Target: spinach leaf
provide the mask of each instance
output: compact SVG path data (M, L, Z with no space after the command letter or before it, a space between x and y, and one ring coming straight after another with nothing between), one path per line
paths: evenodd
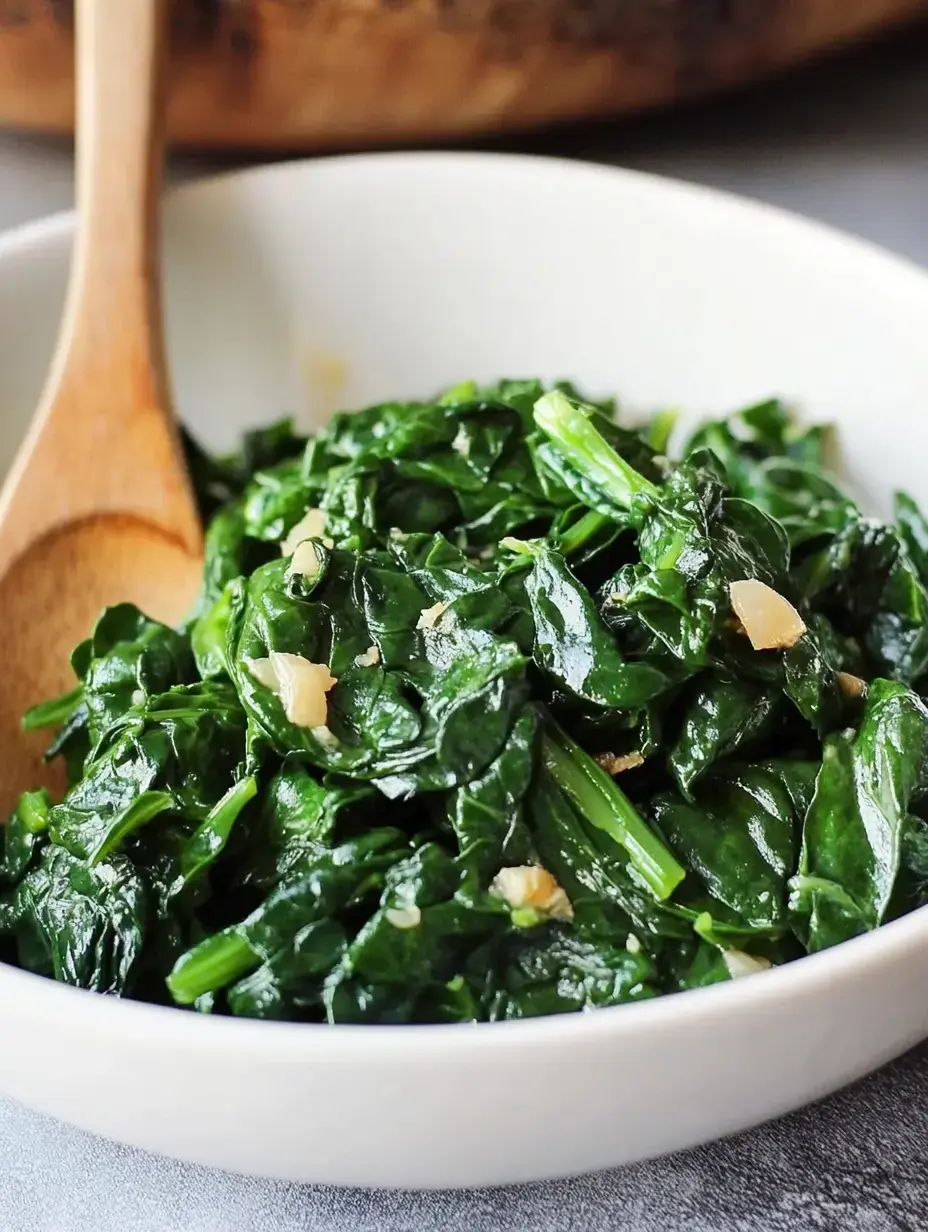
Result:
M670 793L659 795L651 803L652 816L679 861L696 876L713 899L731 909L749 930L783 931L787 914L787 883L796 865L802 821L811 795L817 764L786 761L726 767L705 780L692 803Z
M244 710L282 755L296 753L320 768L374 780L389 797L450 787L477 775L501 750L526 695L524 660L517 646L471 622L466 593L429 619L434 606L412 578L379 558L335 551L323 580L307 597L295 591L288 582L286 561L274 562L256 571L239 597L230 622L228 656ZM329 696L329 720L325 730L298 727L288 720L279 697L255 678L250 664L272 652L297 653L313 662L326 664L339 681ZM354 662L374 646L382 667L357 667Z
M924 585L928 585L928 523L916 502L905 492L897 492L895 499L895 519L898 530L910 558L918 573L920 579Z
M23 726L53 729L47 757L63 757L69 786L60 799L41 789L21 795L5 829L0 872L0 937L22 967L87 988L219 1014L329 1023L473 1022L596 1009L748 975L870 930L928 900L928 523L910 496L898 494L894 526L866 517L827 471L827 429L798 427L776 399L701 426L672 462L673 411L629 425L612 399L585 400L569 382L508 379L488 385L466 380L427 401L389 402L338 415L308 442L285 420L249 435L238 453L214 459L185 439L192 479L207 526L203 585L191 618L174 630L125 603L107 610L71 657L77 686L29 711ZM747 609L733 610L731 586L740 581L789 616L788 634L749 638Z
M864 715L857 733L835 733L826 740L814 796L805 821L799 870L791 883L794 927L809 950L818 950L879 925L886 915L900 867L901 851L910 804L923 792L925 751L928 738L928 711L919 698L899 682L876 680L870 686Z
M777 689L756 681L734 679L714 673L706 675L691 696L683 716L680 734L667 760L682 794L691 801L693 786L719 759L757 743L772 732L781 711L782 694Z
M346 948L346 939L343 928L331 918L310 922L299 930L289 943L282 946L253 971L230 987L226 999L233 1015L276 1020L312 1020L318 1018L324 991L324 981L327 973L341 962Z
M311 854L326 846L335 846L370 827L382 807L382 797L371 786L346 780L322 782L303 765L288 762L283 764L264 787L256 810L252 810L242 849L236 857L236 876L242 885L268 891Z
M255 911L242 921L208 937L179 958L167 981L171 994L180 1004L191 1004L206 993L218 991L260 967L282 951L292 947L299 932L308 926L329 918L383 887L386 870L401 858L408 843L400 832L383 826L333 849L309 849Z
M316 492L305 482L302 458L293 458L281 463L272 468L256 473L243 493L241 517L243 533L252 540L275 544L281 542L306 513Z
M828 431L820 426L800 428L793 424L788 410L778 399L759 404L721 420L710 421L695 432L683 450L686 458L708 448L721 463L734 493L775 518L785 530L793 549L828 532L840 531L847 519L856 517L855 505L826 474Z
M378 1017L385 1003L391 1004L391 1017L414 1016L416 1003L423 997L439 997L475 948L485 945L508 928L509 917L502 903L492 895L454 892L461 875L453 860L441 847L429 843L388 871L381 907L360 930L347 949L341 965L328 980L325 995L327 1017L330 1022L369 1021L374 1006Z
M195 672L189 641L181 634L158 622L150 620L131 604L122 604L108 609L102 614L84 651L82 700L86 710L89 735L94 746L98 747L104 733L131 707L141 705L150 697L194 680Z
M205 533L204 555L204 575L200 598L197 607L197 616L200 620L221 596L226 586L240 576L250 571L249 564L257 564L251 560L250 547L245 537L244 520L240 504L234 503L224 507L213 517Z
M7 887L15 886L34 862L37 855L46 842L51 798L46 790L41 789L22 794L12 814L7 821L3 831L3 859L0 865L0 885Z
M84 776L49 813L49 830L53 841L93 865L105 859L136 830L167 810L194 821L202 821L225 794L237 772L244 748L244 717L230 686L205 683L198 686L180 686L129 709L120 726L113 730L107 743L85 769Z
M499 537L539 518L551 518L553 511L546 485L539 480L519 411L501 401L481 399L478 394L473 401L382 405L350 417L338 415L327 431L310 446L304 466L304 481L325 483L323 504L330 533L338 542L383 543L393 526L403 532L434 532L455 526L460 540L476 547L492 545Z
M485 885L495 871L505 864L515 866L531 864L533 852L531 839L523 815L523 801L533 778L538 726L537 713L527 707L514 724L506 745L480 776L450 792L443 800L444 816L456 839L462 866L473 873L480 884Z
M866 630L880 608L884 590L899 556L900 543L894 529L871 519L857 518L847 522L818 552L806 556L797 570L803 595L809 604L829 617L848 635L858 635Z
M880 606L863 635L865 648L875 665L875 672L914 686L928 671L928 592L906 551L897 560L884 589Z
M534 661L555 685L584 701L607 708L638 708L667 688L667 676L648 663L625 661L609 631L600 618L592 598L573 576L562 557L540 541L526 543L507 538L505 546L531 557L532 567L524 580L534 626Z
M643 953L630 953L622 943L606 943L601 939L587 940L557 926L551 926L552 935L541 940L528 936L513 939L499 957L489 991L488 1018L493 1021L592 1009L650 998L657 995L654 966Z
M50 844L14 891L10 911L20 964L26 969L79 987L120 994L130 992L142 950L148 899L144 881L128 860L118 856L92 867L60 847Z

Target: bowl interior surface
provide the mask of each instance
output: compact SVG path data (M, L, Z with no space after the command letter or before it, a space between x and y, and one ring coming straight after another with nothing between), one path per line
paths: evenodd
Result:
M911 448L928 382L928 352L922 343L927 284L905 264L774 210L643 175L546 160L478 155L376 155L274 166L221 178L174 191L166 206L164 256L168 347L178 409L185 421L209 447L228 448L246 427L289 413L306 429L321 424L332 410L385 398L426 395L458 379L524 375L573 378L592 392L615 392L631 408L680 407L689 415L719 413L776 393L798 403L804 417L836 422L847 479L879 510L893 486L924 487L919 451ZM0 366L4 407L0 423L0 468L7 466L35 406L55 339L66 280L72 223L60 218L0 239Z
M320 425L334 409L394 397L428 395L459 379L533 375L572 378L592 393L616 392L629 408L682 407L690 417L727 411L777 393L800 405L803 418L836 423L843 471L873 512L887 513L896 487L928 501L923 451L928 373L928 277L866 246L769 209L641 175L543 160L477 155L371 155L258 169L177 190L166 204L164 253L168 347L178 406L185 423L211 448L230 448L244 428L290 413L305 430ZM525 1128L524 1146L504 1158L478 1117L467 1146L427 1144L435 1158L419 1166L400 1150L344 1171L337 1145L359 1132L357 1119L333 1127L311 1163L271 1158L254 1135L217 1122L210 1142L191 1099L188 1121L143 1122L113 1086L111 1106L93 1107L76 1079L67 1094L34 1064L18 1076L0 1064L0 1087L94 1129L192 1158L275 1175L376 1184L453 1184L525 1179L613 1163L724 1132L817 1095L890 1056L928 1029L928 995L913 1001L893 1031L837 1046L825 1028L830 1015L851 1012L855 982L924 945L928 916L920 914L879 934L770 976L657 1004L603 1012L583 1022L523 1024L525 1029L456 1034L458 1054L477 1065L481 1039L522 1040L541 1064L558 1065L557 1041L588 1039L590 1066L610 1035L646 1051L654 1023L671 1036L676 1022L709 1034L714 1021L734 1031L735 1009L749 1032L764 1018L772 1057L785 1020L771 1018L771 990L779 980L777 1003L821 1018L780 1091L730 1056L727 1083L745 1090L742 1108L722 1081L709 1116L685 1110L665 1133L654 1084L643 1083L633 1142L563 1142L557 1155ZM99 1064L130 1067L133 1041L177 1049L184 1062L151 1053L151 1086L176 1080L183 1100L182 1067L222 1089L228 1058L240 1044L259 1060L274 1036L280 1082L300 1082L285 1067L317 1060L417 1064L404 1030L377 1034L370 1051L355 1032L212 1021L77 996L69 1028L120 1046ZM64 298L74 220L60 217L0 239L0 471L9 463L38 399ZM15 995L15 1031L53 1031L48 1009L63 990L0 967L0 978ZM412 1029L425 1083L445 1071L437 1036ZM243 1079L239 1109L252 1115L277 1106ZM610 1107L593 1107L600 1078L589 1069L589 1124L609 1125ZM428 1095L424 1087L409 1098L407 1131L418 1134ZM492 1071L463 1067L460 1082L491 1082ZM667 1099L677 1099L682 1076L667 1073ZM551 1113L539 1094L533 1116Z

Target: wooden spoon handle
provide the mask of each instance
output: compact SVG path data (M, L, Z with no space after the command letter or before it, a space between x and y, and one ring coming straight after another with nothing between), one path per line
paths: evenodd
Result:
M151 382L155 405L169 406L165 381L158 269L158 211L164 147L164 70L168 0L76 0L78 64L76 197L80 228L65 319L68 376L98 376L105 365L107 379L130 390L139 379Z
M31 542L67 523L102 512L135 514L177 539L192 556L202 549L202 533L173 419L164 359L158 272L158 208L163 149L163 66L170 0L77 0L78 98L77 181L79 228L58 348L40 408L0 497L0 576Z

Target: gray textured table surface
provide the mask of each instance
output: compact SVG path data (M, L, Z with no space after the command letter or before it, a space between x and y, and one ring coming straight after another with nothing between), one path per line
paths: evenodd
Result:
M605 1232L925 1232L928 1227L928 1047L828 1102L739 1138L669 1159L567 1183L467 1194L388 1195L263 1183L186 1166L106 1143L0 1101L0 1232L439 1232ZM764 198L867 236L928 265L928 35L914 36L800 77L690 113L522 141L518 148L616 162L694 179ZM67 205L71 194L71 161L63 147L0 137L0 228ZM185 175L204 170L204 163L182 159L176 170Z

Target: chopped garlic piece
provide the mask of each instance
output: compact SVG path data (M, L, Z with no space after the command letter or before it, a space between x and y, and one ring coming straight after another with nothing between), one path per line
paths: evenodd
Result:
M320 508L310 508L302 519L291 529L281 543L281 551L284 556L292 555L300 543L308 539L321 538L325 527L325 514Z
M772 965L770 961L764 958L751 955L739 950L734 949L723 951L723 960L732 980L770 969Z
M251 674L257 682L275 693L279 693L280 689L278 678L269 658L246 659L245 662Z
M458 429L457 433L450 447L460 455L466 458L469 454L470 442L465 429L462 424Z
M635 934L631 933L627 936L626 943L626 948L627 952L636 955L642 952L642 946L638 937Z
M859 698L865 696L867 689L866 682L861 678L849 673L843 672L837 672L837 682L843 694L849 698Z
M384 914L387 921L394 927L403 931L417 927L421 921L421 909L415 905L403 908L387 908Z
M789 601L766 584L756 579L733 582L729 588L730 597L733 610L742 623L754 650L781 649L792 647L806 631L806 626L799 614Z
M355 665L361 667L367 667L379 665L381 659L381 655L378 646L371 646L363 653L355 656L354 661Z
M326 665L313 663L299 655L272 651L269 658L246 659L246 664L252 676L262 685L280 697L288 719L297 726L309 728L324 726L327 718L327 706L326 695L337 682Z
M312 542L308 540L302 540L293 551L292 559L287 571L288 576L301 575L307 580L312 580L319 574L320 562Z
M538 865L502 868L494 879L490 888L507 902L514 909L532 908L554 919L573 920L574 912L566 893L550 872Z
M280 695L288 720L296 726L307 728L313 728L326 724L327 706L326 694L336 685L336 679L330 673L326 665L314 663L299 655L271 651L271 664L278 679Z
M635 751L622 755L617 755L609 753L596 754L594 759L600 767L612 776L616 775L644 764L645 759L639 752Z
M438 602L431 607L426 609L422 609L416 627L419 630L433 629L449 605L447 602Z

